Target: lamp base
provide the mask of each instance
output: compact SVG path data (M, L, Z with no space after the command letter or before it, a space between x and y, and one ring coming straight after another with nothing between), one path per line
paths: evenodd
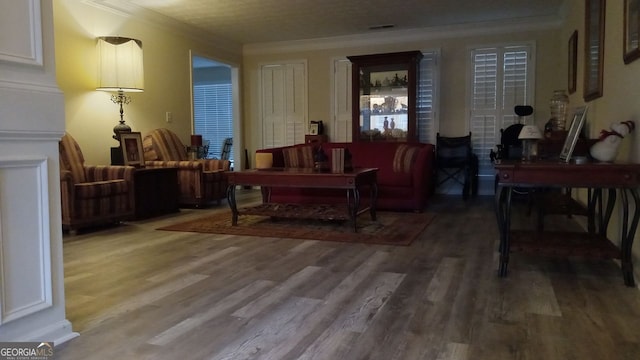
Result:
M532 162L538 159L538 143L536 139L522 139L522 162Z
M122 120L121 120L118 125L115 126L113 130L114 133L113 138L118 141L120 141L120 134L123 133L131 133L131 127L130 127Z

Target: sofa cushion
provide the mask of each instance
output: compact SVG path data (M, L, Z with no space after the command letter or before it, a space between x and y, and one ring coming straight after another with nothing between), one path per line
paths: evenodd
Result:
M292 168L314 168L313 150L313 146L297 146L283 149L284 163L285 167Z
M393 163L393 171L396 172L410 173L414 161L419 150L417 146L402 144L397 147L394 158Z

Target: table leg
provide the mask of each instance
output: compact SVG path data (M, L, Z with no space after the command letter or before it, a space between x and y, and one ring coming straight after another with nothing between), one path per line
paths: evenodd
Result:
M350 216L352 220L354 233L355 232L357 232L357 221L358 211L360 204L360 193L358 188L357 187L352 190L353 192L353 205L352 210Z
M622 189L621 193L623 216L621 246L621 268L625 285L630 287L634 287L635 283L633 271L632 254L632 247L636 231L640 217L640 211L638 211L639 202L640 202L638 193L636 189L632 188L633 189ZM629 204L627 191L630 193L633 200L633 214L629 217ZM631 219L631 224L629 224L629 219Z
M263 203L268 203L270 202L271 194L271 187L261 186L261 190L262 200Z
M238 214L236 199L235 195L236 191L235 190L236 186L234 185L229 185L227 189L227 198L229 206L232 212L232 226L237 226Z
M378 220L377 219L377 213L376 215L377 207L377 200L378 188L377 183L375 183L371 185L371 187L370 192L371 190L370 209L371 219L374 221Z
M500 253L498 275L501 277L506 277L509 258L510 246L509 242L510 240L510 220L511 202L512 188L508 186L499 186L496 191L496 213L500 235L500 240L499 251Z

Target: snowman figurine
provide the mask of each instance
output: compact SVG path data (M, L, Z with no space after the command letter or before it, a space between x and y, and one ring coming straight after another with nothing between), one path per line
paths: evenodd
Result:
M610 127L611 131L601 130L599 141L594 144L590 149L590 154L595 159L604 162L611 162L616 158L619 146L623 138L635 128L635 125L633 121L626 121L618 123L612 123Z

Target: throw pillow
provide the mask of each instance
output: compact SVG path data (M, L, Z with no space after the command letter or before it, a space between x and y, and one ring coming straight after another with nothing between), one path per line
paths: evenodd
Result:
M420 147L403 144L397 147L394 158L393 163L393 172L399 172L410 173L413 162L419 150Z
M294 168L314 168L313 150L313 146L300 146L298 147L292 147L284 149L283 150L284 163L285 167Z

